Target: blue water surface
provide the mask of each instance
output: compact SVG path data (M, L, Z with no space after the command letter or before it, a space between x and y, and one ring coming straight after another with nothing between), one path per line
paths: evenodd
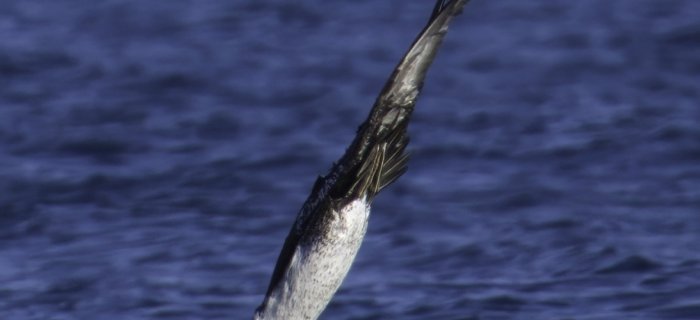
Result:
M317 174L324 174L347 147L390 72L430 14L434 1L268 1L4 0L0 2L0 319L249 319L264 294L280 247ZM474 0L455 21L430 72L410 128L412 157L407 174L376 199L366 240L349 275L321 319L700 319L700 2L689 0L498 0Z

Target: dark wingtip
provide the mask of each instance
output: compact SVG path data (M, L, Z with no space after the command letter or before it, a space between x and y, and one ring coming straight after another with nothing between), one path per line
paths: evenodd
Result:
M371 198L402 175L405 171L408 158L404 150L408 142L406 129L427 72L446 33L452 17L460 12L462 8L469 0L437 0L431 16L431 20L420 33L391 75L377 99L368 118L358 129L358 135L339 162L345 165L335 168L348 168L328 193L333 198L337 199L349 196L367 195Z
M445 1L447 0L437 0L433 10L430 18L429 21L430 22L434 21L434 20L442 11L445 5Z
M452 17L460 13L465 5L470 0L437 0L429 21L426 26L415 40L386 83L375 104L384 105L400 105L412 107L421 89L427 71L433 60L450 24Z

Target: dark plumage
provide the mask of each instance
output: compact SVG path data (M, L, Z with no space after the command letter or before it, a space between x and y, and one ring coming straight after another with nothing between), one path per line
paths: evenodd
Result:
M447 30L451 18L458 13L468 0L438 0L428 23L395 69L382 90L365 122L359 127L355 138L339 161L335 163L327 175L318 177L308 198L301 209L295 223L286 239L270 282L265 299L256 312L256 319L273 319L280 316L316 319L337 289L350 266L364 236L370 204L378 193L396 180L405 172L408 159L406 148L408 141L407 127L427 71ZM338 267L339 271L318 268L319 264ZM312 275L306 271L318 269L324 272ZM319 303L308 299L326 299ZM299 283L300 279L313 283ZM363 217L349 216L359 214Z

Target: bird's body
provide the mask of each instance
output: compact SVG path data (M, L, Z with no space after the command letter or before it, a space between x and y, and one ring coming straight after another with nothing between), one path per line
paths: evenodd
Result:
M306 245L299 246L290 262L284 283L268 297L268 308L260 319L316 319L327 303L327 299L334 294L348 271L359 249L367 228L367 223L370 209L369 204L365 199L359 199L349 203L339 211L332 210L327 223L328 237L321 234Z
M350 268L360 247L366 231L372 200L380 191L400 177L405 171L408 158L405 148L408 143L407 126L427 71L446 32L451 18L458 13L468 0L438 0L429 22L394 71L376 101L367 119L358 129L357 135L340 160L335 164L327 175L318 177L310 195L302 207L281 251L264 300L255 313L254 320L288 320L317 319L339 287Z

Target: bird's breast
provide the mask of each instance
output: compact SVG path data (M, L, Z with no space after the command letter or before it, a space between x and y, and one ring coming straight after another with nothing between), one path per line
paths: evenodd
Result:
M370 207L369 203L364 199L357 199L340 208L327 212L328 218L318 230L309 230L313 233L309 241L302 242L296 250L281 285L273 292L269 300L265 319L316 319L326 306L339 287L349 270L358 252L367 229Z

